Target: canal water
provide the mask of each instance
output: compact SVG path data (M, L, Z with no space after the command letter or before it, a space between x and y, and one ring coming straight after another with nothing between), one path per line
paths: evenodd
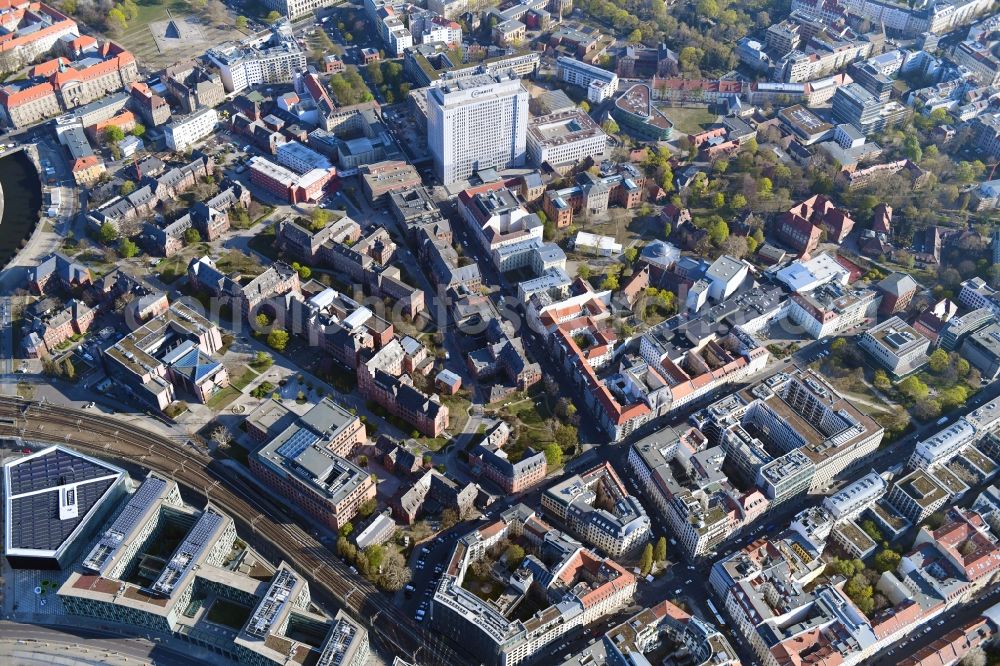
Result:
M38 220L42 202L42 193L38 174L33 163L23 151L19 151L0 157L0 187L2 194L0 225L0 267L5 266L16 254L22 241L29 238Z

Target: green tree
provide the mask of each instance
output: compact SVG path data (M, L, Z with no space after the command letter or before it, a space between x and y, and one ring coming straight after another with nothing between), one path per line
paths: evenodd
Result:
M654 558L656 562L661 563L665 562L667 558L667 539L662 535L657 541L654 553Z
M589 113L591 108L589 104L586 100L580 102L579 106L585 113Z
M709 202L711 207L717 210L725 207L725 195L721 192L716 192L712 194Z
M737 192L731 198L730 203L730 207L734 210L744 210L747 206L747 200L745 196L741 193Z
M928 386L917 377L912 375L899 383L898 387L901 392L910 399L916 401L927 397L929 390Z
M270 11L265 18L265 21L270 24L275 22L282 18L282 16L279 12L275 11Z
M368 567L370 572L380 572L385 553L383 546L374 544L365 549L364 553L368 561Z
M139 12L137 4L132 0L124 0L118 5L125 15L127 20L131 21L137 18Z
M865 533L875 541L878 543L884 540L883 535L872 519L867 519L862 522L860 526Z
M367 65L366 69L370 81L376 86L381 86L384 82L384 78L379 62L372 62Z
M132 193L136 188L136 183L131 180L126 180L119 186L119 195L124 197Z
M110 126L105 129L104 134L104 139L107 144L117 143L125 139L124 131L119 126Z
M563 456L562 450L556 443L551 443L543 446L543 452L546 458L547 465L550 469L558 467L562 464Z
M763 198L768 198L772 195L773 189L773 184L770 178L766 177L762 177L757 182L757 194Z
M108 25L116 32L122 32L127 29L128 25L125 15L122 10L116 7L111 9L108 13L107 17Z
M310 267L306 266L300 266L297 271L301 280L306 280L310 279L312 272Z
M330 219L330 213L326 210L319 207L315 207L310 214L310 229L313 231L317 231L321 230L326 226Z
M901 560L901 554L891 549L883 549L873 558L873 567L880 572L888 572L896 569Z
M287 345L289 338L289 334L285 331L281 329L274 329L267 335L267 343L269 346L277 351L284 351Z
M146 127L138 122L133 128L131 132L132 136L139 138L141 138L145 135L146 131Z
M241 15L236 18L235 25L237 29L242 30L247 30L249 21L247 17Z
M698 70L702 56L701 51L693 46L685 46L680 51L678 55L678 66L682 72L692 73Z
M192 227L186 230L184 236L185 244L190 245L201 241L201 236L198 230Z
M578 277L584 280L588 280L591 274L591 270L588 264L580 264L577 269L577 273Z
M941 390L937 396L943 411L950 411L958 408L965 404L968 397L968 388L962 384L957 385Z
M634 263L639 253L636 247L632 246L624 250L624 257L629 264Z
M719 13L719 7L716 0L698 0L696 6L696 10L699 16L706 18L714 19L718 17Z
M885 371L881 369L877 369L874 374L873 381L874 386L878 389L884 391L891 388L891 383L890 379Z
M575 450L579 442L578 430L575 426L567 424L557 426L553 434L556 444L560 446L561 450L566 451Z
M651 543L647 543L644 548L639 563L640 575L644 577L644 576L648 575L652 568L653 563L654 551L653 545Z
M63 375L66 379L73 380L75 377L75 367L73 364L71 359L67 357L64 362L63 367Z
M358 509L358 513L362 518L366 518L372 515L377 508L377 498L370 498L363 503Z
M606 290L615 291L619 289L619 279L617 275L611 274L607 274L601 284L601 289Z
M555 237L557 229L555 224L549 220L545 220L543 223L543 239L546 241L552 241Z
M271 325L272 321L270 317L265 313L259 313L256 317L256 322L258 326L262 329L264 329Z
M138 248L136 244L127 238L121 239L118 249L119 255L123 258L132 258L138 254Z
M637 44L641 42L643 36L641 30L635 29L629 34L628 41L633 44Z
M721 245L729 236L730 232L729 228L726 222L720 219L714 222L708 229L708 235L713 244L717 246Z
M99 238L101 242L107 245L113 242L117 238L118 234L116 228L109 222L104 222L99 229Z
M922 159L923 152L918 139L915 135L909 135L904 139L903 146L903 155L914 162L918 162Z
M609 116L602 125L602 129L608 134L614 135L620 133L620 128L616 121Z
M509 571L513 571L517 569L523 561L525 557L525 552L523 548L516 544L512 544L506 548L504 556Z
M947 352L944 349L938 348L929 356L928 362L928 366L931 371L938 374L947 369L949 365L949 360Z

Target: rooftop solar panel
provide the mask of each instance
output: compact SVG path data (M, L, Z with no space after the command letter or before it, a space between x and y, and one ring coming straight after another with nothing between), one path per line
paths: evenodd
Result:
M54 446L33 455L7 463L3 468L8 491L5 497L7 511L5 552L8 556L17 555L17 551L32 551L32 555L47 551L55 555L91 515L94 509L107 497L110 490L122 481L125 474L122 470L62 447Z
M316 434L305 428L299 428L296 432L291 435L285 443L280 446L277 450L277 454L287 459L296 458L311 445L319 440Z
M184 540L176 550L157 580L152 586L152 591L165 596L170 596L191 570L206 548L210 540L223 520L223 516L211 508L207 508L192 528Z
M166 486L166 481L150 475L133 495L125 507L108 530L103 535L84 561L83 566L89 569L103 573L106 567L125 540L138 526L140 520L154 503L162 496Z
M77 486L77 499L78 512L75 517L60 520L60 498L57 490L13 497L10 502L11 540L10 547L19 549L56 550L72 533L115 481L115 476L104 479L90 482Z
M107 467L85 458L79 457L60 449L55 449L46 455L36 456L18 461L8 467L10 482L10 495L16 495L83 481L108 475L113 468Z

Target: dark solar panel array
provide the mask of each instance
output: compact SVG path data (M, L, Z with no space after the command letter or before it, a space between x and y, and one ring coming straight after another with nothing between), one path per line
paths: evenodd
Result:
M223 516L211 508L207 508L202 514L183 541L177 548L151 589L155 592L167 596L171 595L179 582L183 580L206 548L218 527L223 522Z
M11 480L10 495L16 495L67 484L75 483L115 473L103 466L89 460L83 459L60 450L55 450L45 455L27 460L11 466L9 470Z
M78 514L76 518L59 520L59 490L53 490L11 499L11 547L44 550L56 550L80 523L116 480L117 477L87 483L76 487Z
M141 485L115 520L111 527L105 531L100 541L94 547L84 562L85 567L103 573L104 568L124 542L125 537L130 536L148 510L161 496L166 486L166 481L157 477L150 476Z

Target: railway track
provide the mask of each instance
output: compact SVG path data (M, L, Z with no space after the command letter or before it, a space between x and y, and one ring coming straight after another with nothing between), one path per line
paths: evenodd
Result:
M347 610L360 619L396 653L426 663L451 666L468 662L437 635L417 625L368 581L355 574L327 548L294 522L294 518L256 486L207 455L166 437L113 419L73 408L39 403L8 397L0 397L0 436L60 443L103 457L121 459L158 472L199 494L235 518L244 522L282 557Z

